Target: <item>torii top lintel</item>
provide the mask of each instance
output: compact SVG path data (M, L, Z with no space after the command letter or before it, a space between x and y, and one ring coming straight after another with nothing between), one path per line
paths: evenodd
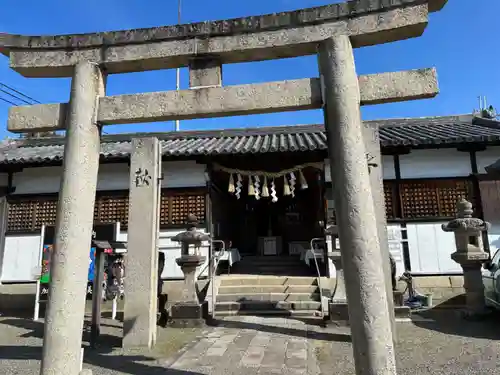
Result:
M84 59L104 65L109 73L120 73L187 66L192 56L214 55L223 63L264 60L305 55L315 53L317 42L330 36L341 34L350 35L354 47L359 47L390 42L420 36L425 29L429 12L439 11L448 0L354 0L346 2L280 13L223 20L122 31L67 35L33 36L0 34L0 52L11 57L11 67L27 77L51 77L70 76L75 62Z

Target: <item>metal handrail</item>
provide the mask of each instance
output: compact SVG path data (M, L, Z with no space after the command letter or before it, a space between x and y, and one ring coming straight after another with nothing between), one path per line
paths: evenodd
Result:
M212 249L214 243L221 243L222 245L221 249L217 252L213 253L210 259L209 264L213 261L214 261L211 274L210 276L210 280L212 295L211 297L212 301L212 318L216 317L215 316L215 306L216 302L215 289L215 277L219 262L222 256L225 252L225 242L221 240L212 240Z
M210 265L212 261L216 256L219 257L223 254L223 252L224 248L220 251L216 253L218 254L212 254L212 255L209 259L209 261L201 270L198 274L197 279L199 279L205 271ZM219 242L221 240L214 240L209 242L211 242L211 243L215 242ZM213 248L213 245L211 245L211 248Z
M314 247L314 243L317 242L325 242L324 238L313 238L310 242L311 251L313 255L317 273L318 277L318 286L320 295L320 299L321 317L324 318L323 301L323 296L321 284L321 276L317 259Z

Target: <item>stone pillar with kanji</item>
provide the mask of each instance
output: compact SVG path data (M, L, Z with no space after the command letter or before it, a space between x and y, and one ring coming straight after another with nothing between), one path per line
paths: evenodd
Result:
M466 317L481 316L485 311L484 287L482 281L482 274L481 270L483 263L489 259L489 254L483 250L482 236L482 232L487 231L491 225L481 219L472 217L473 211L471 203L463 198L457 205L457 218L441 226L445 232L453 232L455 236L456 247L457 251L451 254L451 258L456 262L460 264L463 270L464 278L464 287L466 294Z

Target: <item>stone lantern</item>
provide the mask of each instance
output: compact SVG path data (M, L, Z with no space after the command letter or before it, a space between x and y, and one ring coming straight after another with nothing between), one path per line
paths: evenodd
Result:
M204 325L203 310L199 300L196 288L196 272L197 268L205 263L206 257L200 255L198 250L201 246L202 242L210 240L210 235L197 231L198 220L196 216L190 214L187 219L188 223L188 227L186 231L178 234L172 238L172 241L181 242L181 257L176 259L176 262L180 267L184 274L184 282L180 301L176 302L171 309L171 325L179 327L192 327ZM194 251L190 254L190 246L192 246Z
M460 264L463 270L464 278L464 287L466 294L466 315L470 317L483 314L485 310L484 287L482 281L482 264L489 259L489 254L483 251L482 232L489 230L490 224L478 218L472 218L472 204L463 198L457 205L457 218L441 226L445 232L454 232L457 251L451 254L451 258L456 262Z

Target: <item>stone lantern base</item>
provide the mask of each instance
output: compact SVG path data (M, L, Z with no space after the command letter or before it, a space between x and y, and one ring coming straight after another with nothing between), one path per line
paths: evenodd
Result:
M173 327L183 328L186 327L197 327L204 326L205 324L203 308L199 301L196 288L196 272L197 268L205 263L206 257L195 255L184 255L176 259L177 264L180 266L184 274L184 281L181 300L175 303L171 308L170 320L169 325Z
M489 254L483 251L476 252L471 252L467 253L463 252L456 252L450 255L452 259L461 265L464 275L464 287L466 294L466 308L464 312L464 317L469 319L480 318L487 314L484 293L484 288L481 270L483 263L489 259Z

